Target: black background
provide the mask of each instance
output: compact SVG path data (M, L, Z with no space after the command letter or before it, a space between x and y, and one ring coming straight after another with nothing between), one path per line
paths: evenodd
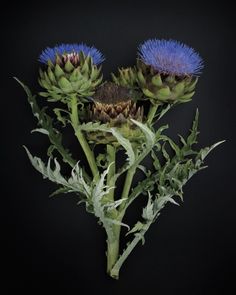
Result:
M127 294L128 292L166 294L233 294L235 261L235 116L235 38L233 9L224 0L223 5L180 1L173 4L169 1L115 2L103 3L99 1L86 3L79 1L49 2L45 3L32 1L28 3L9 3L1 20L2 36L1 72L4 76L4 81L1 85L1 212L2 222L1 243L4 248L1 252L3 262L2 269L7 290L3 294L16 294L16 290L24 290L25 294L93 294L98 293ZM197 88L197 92L192 102L175 108L159 124L170 123L170 134L175 138L178 133L185 134L190 127L196 107L200 109L200 145L204 146L226 138L226 143L215 150L207 159L208 169L201 172L186 185L184 203L178 208L172 205L166 207L156 224L152 226L146 237L145 247L138 246L123 267L119 281L114 281L105 275L105 236L103 230L92 215L86 213L83 206L76 206L76 200L72 197L59 196L53 199L47 197L55 187L47 181L43 181L41 175L32 168L22 147L25 143L35 155L43 155L48 143L46 137L39 135L30 135L30 130L35 127L35 122L23 91L11 77L16 76L29 85L31 89L37 90L38 55L47 46L51 46L63 42L84 42L100 49L107 58L103 66L105 78L119 66L132 65L135 61L137 45L144 40L155 37L177 39L195 48L205 60L205 69Z

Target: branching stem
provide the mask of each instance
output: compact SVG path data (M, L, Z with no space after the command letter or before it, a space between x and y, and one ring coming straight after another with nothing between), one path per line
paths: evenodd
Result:
M76 96L72 96L70 105L71 111L70 117L73 128L76 136L85 154L89 165L93 175L94 179L96 179L99 175L99 173L94 154L89 145L84 135L80 129L78 128L80 124L78 114L78 109L77 100Z
M131 187L134 175L136 171L136 166L134 166L130 168L127 172L125 181L122 194L121 198L124 199L128 199L129 194ZM124 208L126 204L126 202L124 202L122 203L121 204L119 209L121 213Z
M131 243L130 243L119 258L114 265L110 272L111 277L115 279L119 279L119 272L121 267L132 251L137 245L140 241L142 241L144 235L149 228L152 223L152 221L151 221L144 225L144 226L142 230L137 234L135 236Z
M108 143L107 147L108 163L110 166L107 177L107 185L110 187L114 187L115 185L115 181L114 177L116 170L116 163L115 165L116 157L116 149L113 145L109 145ZM114 188L110 190L108 195L106 196L110 199L109 200L113 201L114 199L114 192L115 188Z

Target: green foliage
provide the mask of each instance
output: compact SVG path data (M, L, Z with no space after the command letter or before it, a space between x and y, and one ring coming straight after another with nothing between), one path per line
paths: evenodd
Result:
M50 157L46 166L43 161L38 157L33 157L29 151L26 147L24 147L31 162L31 163L36 170L41 173L43 177L48 179L53 182L61 186L60 191L57 191L57 193L66 192L73 192L85 195L89 200L90 196L90 184L86 183L86 182L83 177L82 169L80 167L78 163L72 169L70 178L66 179L61 173L61 168L59 163L56 158L52 161L54 161L55 169L51 168L51 159Z
M151 155L153 159L153 168L156 170L148 177L139 183L133 190L130 195L126 208L143 192L156 190L159 197L166 195L178 196L182 198L183 194L182 188L191 177L200 170L207 168L204 165L204 159L214 148L224 142L224 140L198 151L192 147L197 143L198 127L198 122L199 114L197 110L190 133L186 140L181 136L181 146L179 146L172 140L168 137L159 133L158 139L162 141L161 146L155 145L151 151ZM169 143L169 147L173 149L174 155L167 153L165 145ZM165 160L161 166L161 160L162 156ZM162 129L162 126L159 131Z
M47 135L51 143L51 145L49 149L49 151L51 151L55 149L60 153L63 158L64 162L68 163L72 168L76 163L76 162L72 157L69 151L63 147L62 142L62 134L53 126L53 122L52 118L48 115L46 114L46 110L44 109L40 109L38 105L36 100L36 96L32 94L28 87L21 82L21 81L16 78L15 78L17 82L21 85L26 93L26 94L34 116L36 117L38 121L38 126L41 127L34 130L32 131L34 132L36 131Z
M71 172L71 176L69 178L65 178L61 173L61 167L59 163L56 158L53 160L55 168L52 168L51 165L52 160L50 157L46 166L44 163L39 157L32 156L28 149L24 147L29 158L31 163L36 170L41 173L43 177L61 186L61 187L49 196L54 196L60 193L75 193L79 195L81 199L81 201L86 203L87 209L97 217L109 235L113 237L112 226L114 224L128 226L115 219L110 219L108 212L115 209L124 201L123 199L116 201L106 201L106 197L113 188L106 185L105 179L110 168L109 166L99 177L97 181L93 181L87 182L84 178L82 169L78 163L74 166Z
M186 140L182 137L180 137L182 145L181 148L169 138L166 136L162 136L163 143L161 149L156 146L151 152L153 160L154 172L136 186L130 194L125 207L121 209L125 212L131 203L140 195L147 191L148 191L148 200L147 205L143 208L142 221L138 221L128 233L129 234L133 233L134 237L132 241L127 243L127 247L118 259L111 272L112 277L118 277L120 268L133 249L140 241L144 244L144 237L151 224L153 223L160 214L160 212L168 202L177 205L179 204L173 199L176 195L183 199L183 187L192 176L200 170L206 168L203 164L206 156L217 146L225 141L221 141L209 147L204 148L199 151L193 150L193 145L197 143L197 135L199 132L197 131L199 114L197 110L193 125L189 135ZM169 155L164 147L164 143L168 143L174 152L174 156ZM161 165L159 159L161 153L166 161ZM189 155L191 155L192 159L189 159ZM152 190L154 193L150 194Z
M188 101L197 83L197 79L187 79L180 81L174 77L163 78L158 74L149 73L147 68L121 69L118 76L112 76L116 84L128 86L134 91L138 86L147 97L151 97L151 103L163 104L157 112L154 105L153 120L145 123L131 119L126 127L130 133L119 127L114 127L98 122L88 122L82 119L86 112L83 102L80 98L90 94L93 79L97 80L100 73L92 67L90 61L85 59L80 73L87 82L79 85L78 71L68 62L63 70L58 64L55 68L50 65L47 72L41 72L41 84L47 91L47 96L50 101L65 100L67 104L67 109L53 108L57 121L63 126L70 124L85 154L93 176L92 178L86 173L81 163L74 160L68 150L62 146L62 133L54 127L53 119L46 112L46 108L40 109L35 98L24 84L17 80L26 92L32 111L38 122L38 127L31 132L38 132L47 136L51 143L48 152L49 159L46 164L39 158L32 156L29 150L25 148L28 156L34 168L45 178L57 184L58 188L50 196L66 193L73 193L77 195L80 203L85 203L87 211L96 216L99 222L104 228L107 235L108 251L107 255L109 262L108 272L113 278L118 278L120 268L131 252L140 241L143 243L146 232L155 221L164 207L168 203L178 205L176 199L183 200L183 187L193 175L205 168L204 162L207 155L223 141L201 149L197 149L199 113L197 109L189 135L185 138L179 134L179 143L164 134L169 125L160 126L155 130L152 123L166 114L176 103ZM139 220L131 228L122 221L126 211L135 200L142 195L147 198L147 202L143 209ZM129 241L123 253L119 254L119 239L121 226L125 226L128 230L127 234ZM109 144L109 149L95 156L94 143L91 139L91 133L96 137L96 143L100 143L97 139L101 137L101 143ZM63 176L61 165L54 155L55 150L59 152L64 162L68 163L72 167L69 176ZM127 171L126 178L121 196L116 195L117 179ZM122 150L127 159L122 163L115 163L117 150ZM142 178L140 182L132 186L132 181L136 171L141 171ZM152 167L145 167L143 161L148 157L152 162ZM146 88L151 83L153 87ZM136 140L130 134L137 136Z

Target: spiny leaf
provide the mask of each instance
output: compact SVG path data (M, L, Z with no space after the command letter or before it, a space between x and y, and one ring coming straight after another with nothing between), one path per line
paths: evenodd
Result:
M33 157L27 148L24 145L24 147L29 158L32 164L37 171L41 173L44 178L48 178L51 181L55 183L59 184L68 189L68 192L76 192L84 194L89 198L91 194L90 190L90 184L87 184L83 178L82 174L82 170L77 163L73 169L72 168L71 176L68 180L63 177L61 173L61 170L60 165L56 159L54 159L54 162L55 166L54 171L51 167L51 159L50 157L46 166L43 161L39 158L37 157Z
M68 193L69 192L68 188L64 187L62 187L58 189L49 195L49 197L54 197L54 196L59 194Z
M179 205L170 195L168 195L166 196L160 197L156 199L155 204L157 209L155 209L159 212L164 206L167 202L174 203L172 204Z
M187 143L185 139L183 138L184 137L179 134L178 136L179 136L181 142L185 147L187 144Z
M128 155L129 166L132 166L135 161L135 156L134 151L131 144L129 140L123 137L115 128L111 128L111 131L114 137L116 137L117 140L120 144L126 151L127 157Z
M47 135L49 135L49 133L46 129L42 128L38 128L34 129L30 132L32 133L37 132Z
M192 125L191 132L187 139L187 142L188 146L192 146L193 144L197 143L197 135L199 134L198 129L199 113L198 108L196 111L195 118Z
M164 142L162 146L162 152L163 156L168 164L170 161L170 157L168 153L169 152L167 152L165 147L166 143Z
M174 151L177 157L180 157L180 148L178 146L172 139L168 138L168 141L171 147Z
M126 235L126 236L132 233L138 232L141 231L144 225L142 222L138 221L134 226Z
M162 126L155 132L157 133L152 132L152 131L148 126L134 120L131 120L136 124L137 122L137 125L143 132L146 138L145 142L142 146L137 149L138 150L138 154L133 165L133 167L137 167L152 150L156 145L157 147L158 141L160 141L162 138L162 134L161 136L162 131L166 129L169 126Z
M109 194L109 191L115 187L110 187L105 184L105 178L110 168L110 164L107 169L100 175L99 179L96 183L92 183L91 196L91 200L90 198L93 207L93 211L95 215L103 225L107 233L110 237L113 237L112 224L111 220L106 216L106 212L107 208L106 204L103 204L103 197Z
M66 113L67 114L69 113L65 110L58 108L54 108L53 110L57 117L57 120L62 123L62 124L65 128L66 124L66 120L67 121L66 117L62 116L62 112Z
M151 156L153 159L153 165L156 170L160 170L161 166L160 162L157 156L156 155L154 150L151 151Z
M38 105L36 100L36 96L33 96L29 88L20 81L19 79L15 78L16 81L21 85L24 90L26 94L33 113L35 117L36 117L41 128L38 128L42 131L41 129L45 129L44 134L47 134L49 139L51 143L58 151L62 156L64 161L65 162L67 162L73 168L76 163L76 162L62 145L62 136L60 132L53 127L53 122L51 118L51 117L46 114L45 109L40 109ZM84 172L84 176L86 177L86 175Z
M146 142L147 146L149 146L153 147L156 142L156 137L154 132L152 132L152 130L146 125L140 122L133 119L130 120L141 129L146 138Z
M109 200L109 202L104 204L104 207L108 209L108 211L115 209L122 204L125 200L126 202L127 198L123 198L115 201L110 202Z
M147 177L151 175L151 171L146 168L146 167L142 165L138 165L137 168L141 170L145 175Z
M198 157L203 161L210 152L214 149L221 144L225 142L225 140L221 141L220 141L216 143L209 147L204 148L200 150L199 155Z
M154 204L152 200L152 196L150 192L148 190L148 202L146 206L143 210L142 216L145 220L149 221L153 220L153 219L155 215L155 213L153 209L154 208Z
M119 220L108 218L106 218L106 221L111 223L112 224L119 225L127 228L129 232L130 228L129 225L128 225L124 223L119 221Z

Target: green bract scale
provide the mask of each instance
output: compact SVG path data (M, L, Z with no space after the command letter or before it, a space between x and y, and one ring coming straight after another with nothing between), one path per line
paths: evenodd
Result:
M86 102L88 97L92 96L95 89L102 81L101 68L94 64L92 59L89 55L85 56L83 52L77 53L74 52L69 54L57 55L55 64L49 60L47 63L46 69L40 69L39 73L40 75L39 79L39 83L46 91L38 93L42 96L46 97L48 101L54 102L56 101L60 101L64 103L68 103L72 96L76 96L81 102Z

